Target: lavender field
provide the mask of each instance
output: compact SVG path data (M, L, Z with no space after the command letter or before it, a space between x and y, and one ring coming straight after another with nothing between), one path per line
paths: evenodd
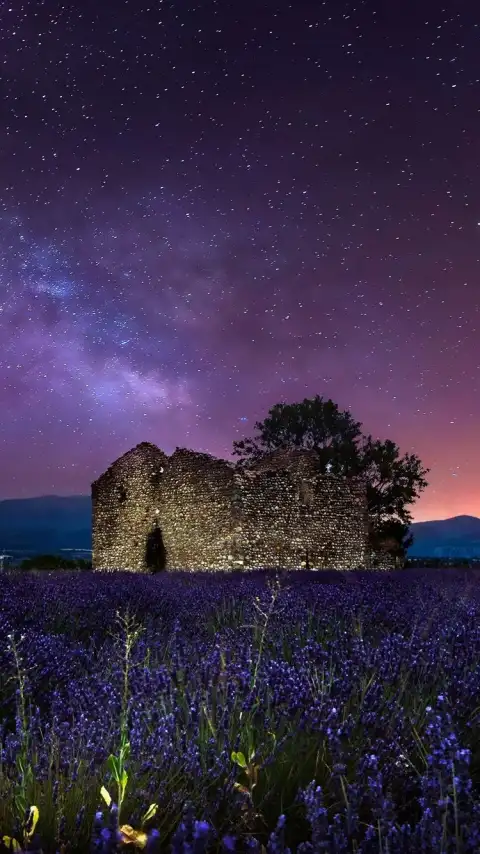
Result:
M349 576L349 584L341 574L213 575L177 574L149 577L119 574L3 575L0 591L0 720L2 745L0 771L0 832L5 850L43 850L44 854L131 851L201 854L205 851L244 852L356 852L360 854L427 852L472 853L480 851L480 581L472 576L431 573Z

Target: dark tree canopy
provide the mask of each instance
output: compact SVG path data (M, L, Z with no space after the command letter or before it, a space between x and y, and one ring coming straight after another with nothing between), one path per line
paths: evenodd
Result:
M415 454L401 454L398 446L392 440L379 440L362 433L362 424L354 420L348 411L341 411L334 402L318 396L291 404L280 403L272 407L264 421L254 423L255 436L234 442L233 454L239 457L238 466L251 467L269 453L278 449L308 449L316 452L319 471L345 476L363 476L367 485L367 495L370 518L372 548L380 549L386 542L390 543L389 551L399 554L404 553L412 541L408 531L412 519L409 508L428 484L424 477L429 473Z
M323 472L330 463L332 473L348 473L344 468L356 458L355 447L361 436L361 424L355 421L347 411L341 412L332 400L324 401L319 395L297 404L277 404L271 408L264 421L255 423L256 436L235 442L233 453L241 458L238 464L248 466L254 464L268 453L278 449L303 449L314 450L318 455L319 467Z
M371 531L370 543L373 550L378 554L389 553L395 558L395 562L400 561L404 558L408 549L412 544L414 538L409 529L409 524L396 519L391 519L385 521L380 525Z

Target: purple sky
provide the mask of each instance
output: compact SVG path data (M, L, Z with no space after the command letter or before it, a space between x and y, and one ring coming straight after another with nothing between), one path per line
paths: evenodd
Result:
M431 470L429 487L413 512L416 520L468 513L480 515L479 273L480 245L480 20L472 4L342 2L219 0L61 4L50 0L8 0L0 8L1 81L0 154L1 497L88 492L90 483L118 456L140 441L152 441L171 453L178 444L228 457L234 440L248 434L274 403L320 394L351 410L367 432L397 441L403 451L414 451Z

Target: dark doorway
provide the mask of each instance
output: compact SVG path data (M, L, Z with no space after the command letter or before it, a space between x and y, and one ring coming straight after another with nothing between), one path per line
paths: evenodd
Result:
M154 529L148 534L146 546L145 558L145 562L148 569L153 572L157 572L165 569L167 555L160 527L157 524Z

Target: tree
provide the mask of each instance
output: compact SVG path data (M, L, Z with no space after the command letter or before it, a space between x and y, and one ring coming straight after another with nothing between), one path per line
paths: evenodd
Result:
M407 550L413 542L413 536L410 531L409 524L404 523L399 520L391 519L383 523L381 528L376 530L372 528L370 534L370 544L375 553L380 554L389 554L394 558L395 566L405 565Z
M405 454L402 458L398 445L390 440L374 440L370 435L365 437L359 449L358 472L365 478L367 487L367 498L373 539L378 541L384 538L394 538L405 550L413 543L413 536L408 534L412 518L409 508L428 484L425 479L428 469L424 469L420 460L415 454Z
M272 407L264 421L255 423L256 436L234 442L233 454L239 457L238 466L249 468L277 449L307 449L315 452L319 471L348 477L361 476L366 480L367 500L370 519L370 546L377 551L386 541L390 541L390 552L404 553L413 540L407 542L409 526L412 520L409 508L428 484L425 478L428 472L415 454L400 455L399 447L391 440L374 440L372 435L362 435L362 424L354 420L348 410L342 412L334 402L318 396L291 404L280 403Z
M318 456L319 470L327 471L326 465L330 464L332 474L350 474L349 467L356 464L356 444L361 437L361 423L355 422L348 411L340 412L337 405L330 400L324 401L319 395L297 404L277 404L271 408L266 419L262 422L256 422L253 428L259 432L257 436L234 442L234 454L240 457L239 465L248 467L263 459L267 453L280 449L301 449L314 450Z

